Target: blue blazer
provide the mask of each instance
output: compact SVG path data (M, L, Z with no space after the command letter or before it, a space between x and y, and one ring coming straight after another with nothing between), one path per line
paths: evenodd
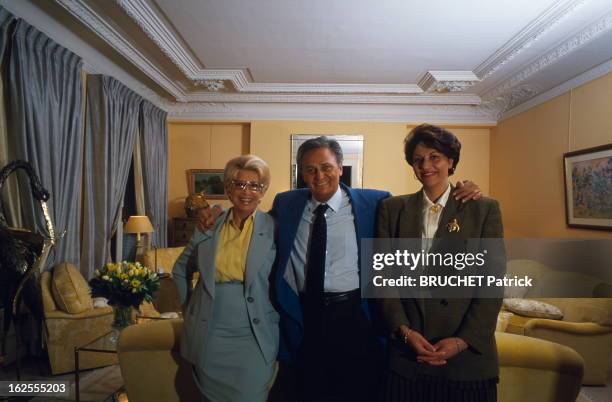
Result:
M196 230L189 243L174 265L173 276L181 303L185 306L183 330L181 336L181 355L193 364L203 366L207 340L211 322L214 318L212 313L215 300L215 262L218 241L223 224L229 211L225 211L216 221L215 228L204 233ZM270 275L276 253L274 242L274 219L268 214L257 210L247 256L244 289L244 297L250 320L257 320L257 325L250 325L265 359L269 363L276 359L279 341L279 332L278 325L279 317L270 300ZM197 268L200 274L198 282L192 292L190 286L191 271ZM196 257L197 267L189 262L192 257Z
M299 189L277 194L274 200L270 214L276 218L277 226L276 238L277 254L274 269L274 281L273 286L274 298L281 316L280 328L281 336L279 355L279 360L295 360L303 338L303 318L299 296L294 281L288 280L286 269L296 236L299 223L307 203L311 196L309 189ZM353 189L341 184L342 188L346 191L350 200L355 221L355 229L359 254L361 254L361 238L374 238L375 233L377 210L380 201L390 196L388 192L384 191L365 189ZM364 299L364 304L365 313L369 316L368 305Z

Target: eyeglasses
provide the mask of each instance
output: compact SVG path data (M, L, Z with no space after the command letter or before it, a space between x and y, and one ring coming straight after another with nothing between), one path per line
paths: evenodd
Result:
M249 191L256 192L263 192L264 186L261 184L256 182L248 181L242 181L232 180L231 183L234 189L246 190L247 188Z

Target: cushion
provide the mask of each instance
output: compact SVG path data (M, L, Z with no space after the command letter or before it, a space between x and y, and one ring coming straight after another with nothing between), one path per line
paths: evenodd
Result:
M560 309L550 304L539 301L526 299L508 298L503 301L504 308L516 314L524 316L531 317L552 319L559 320L563 318L563 314Z
M84 312L93 308L93 302L90 289L87 282L73 264L67 263L59 263L53 270L53 275L51 283L51 288L54 300L58 308L65 312L73 314Z

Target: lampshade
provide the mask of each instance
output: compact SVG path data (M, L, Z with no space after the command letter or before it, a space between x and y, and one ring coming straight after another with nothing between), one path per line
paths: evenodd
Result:
M155 231L148 217L146 216L130 216L128 221L124 227L124 233L151 233Z

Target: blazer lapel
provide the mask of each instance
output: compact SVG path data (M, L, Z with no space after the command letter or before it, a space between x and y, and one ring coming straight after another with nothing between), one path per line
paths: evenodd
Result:
M419 192L405 199L403 208L399 216L400 221L398 230L399 234L398 238L407 239L415 239L414 242L417 239L421 239L423 229L422 220L423 196L422 190ZM425 318L425 307L423 298L416 298L414 299L421 316L423 323Z
M403 209L400 214L399 233L399 238L421 238L422 230L422 216L423 196L422 191L410 197L405 200Z
M255 214L253 231L249 246L246 263L245 282L245 292L251 285L255 279L272 244L273 240L270 236L266 236L268 232L266 225L264 213L258 210Z
M200 243L198 247L198 266L205 288L213 299L214 297L214 293L215 273L216 269L215 262L219 237L220 232L231 209L224 212L224 213L217 218L215 229L210 240Z

